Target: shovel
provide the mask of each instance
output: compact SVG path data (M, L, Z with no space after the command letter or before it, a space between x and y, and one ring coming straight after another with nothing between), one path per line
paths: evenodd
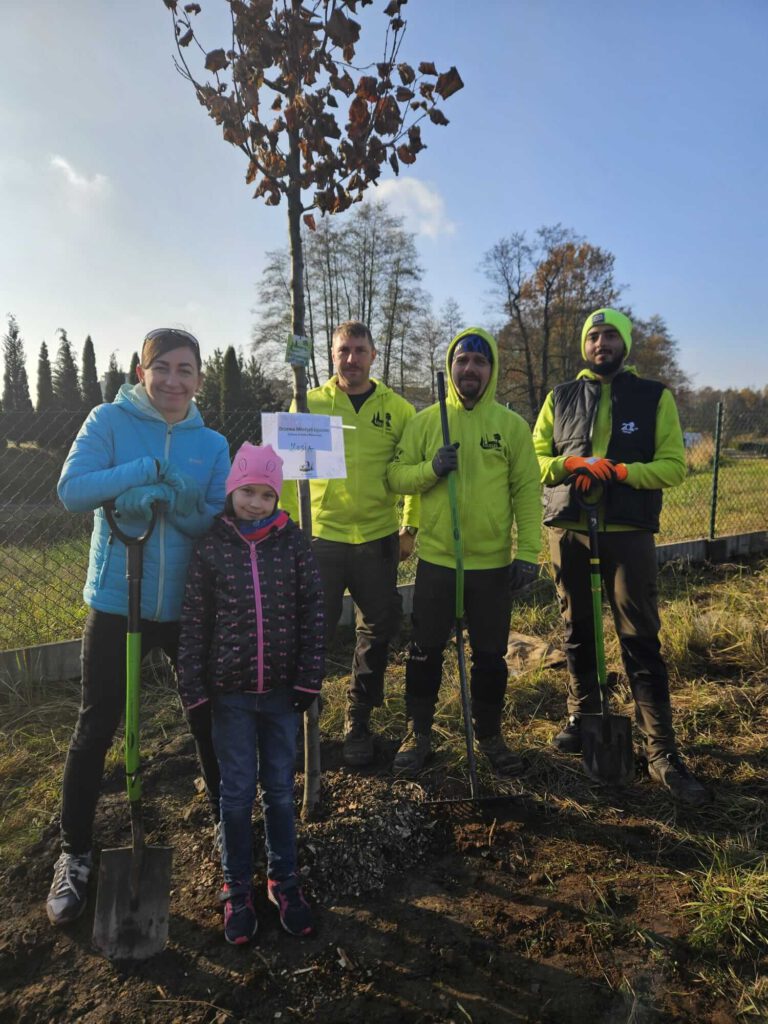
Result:
M514 817L508 811L521 803L515 795L499 795L481 796L478 780L470 697L465 658L463 631L464 603L464 579L463 550L455 473L450 472L447 479L452 525L456 568L455 627L456 646L462 713L470 786L470 797L427 801L433 807L445 807L453 818L463 821L475 820L478 816L485 822L491 822L495 817L494 808L507 807L507 812L503 817ZM438 371L437 382L443 441L446 446L451 444L448 423L444 372ZM520 814L527 817L521 809Z
M157 510L154 505L151 523L140 537L125 535L117 525L114 516L114 507L111 503L103 507L112 533L126 546L129 601L126 642L125 764L132 833L132 847L103 850L101 854L93 932L93 945L110 960L143 960L163 950L167 943L172 859L171 847L146 847L141 804L142 787L140 778L139 721L141 649L140 619L143 546L150 536L156 523Z
M602 615L602 594L598 536L598 502L583 503L587 518L590 554L590 580L597 668L601 708L600 715L580 715L582 743L582 762L586 774L595 781L615 785L625 785L632 781L635 771L630 718L611 714L610 709L605 660Z

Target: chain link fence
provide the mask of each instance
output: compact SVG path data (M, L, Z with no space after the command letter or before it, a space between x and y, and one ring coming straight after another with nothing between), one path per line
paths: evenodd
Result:
M48 412L37 414L7 413L0 417L0 651L79 637L86 612L82 600L92 516L68 514L57 499L56 486L63 462L82 421L82 413ZM685 432L688 475L682 485L666 492L659 543L768 530L768 439L756 430L757 418L744 413L732 414L720 404L711 410L711 427ZM245 440L260 441L260 413L249 410L232 411L223 421L207 422L227 435L232 452Z

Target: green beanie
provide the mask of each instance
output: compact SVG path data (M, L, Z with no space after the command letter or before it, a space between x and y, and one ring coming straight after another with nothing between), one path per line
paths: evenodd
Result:
M602 308L590 314L586 319L583 326L581 336L581 355L586 360L585 347L586 337L591 327L603 324L609 324L616 328L624 341L625 349L625 358L629 356L632 345L632 324L628 317L619 311L609 308Z

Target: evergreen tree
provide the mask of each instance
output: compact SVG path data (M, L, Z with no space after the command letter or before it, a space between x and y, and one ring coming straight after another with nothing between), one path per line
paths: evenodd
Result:
M38 360L37 377L37 411L42 412L53 408L55 404L52 383L52 371L46 342L42 341Z
M82 408L82 398L79 385L78 373L70 342L64 329L59 329L60 341L52 376L53 390L56 408L74 411Z
M8 329L3 341L4 370L2 406L5 413L18 412L31 412L33 408L30 398L24 347L17 321L13 315L8 314Z
M105 377L104 402L109 403L113 401L121 387L125 382L126 378L125 373L118 364L115 353L113 351L110 355L108 367Z
M208 359L204 361L201 385L195 398L196 403L207 425L218 430L220 423L220 402L224 357L222 351L217 348Z
M131 358L128 377L128 382L132 385L138 383L138 377L136 373L136 368L139 364L140 360L138 352L134 351Z
M223 362L220 386L220 396L219 407L222 418L226 421L231 414L242 409L242 377L240 364L234 347L229 346L225 352Z
M84 410L87 414L93 408L103 402L101 390L98 380L93 342L89 334L85 340L82 357L81 386Z

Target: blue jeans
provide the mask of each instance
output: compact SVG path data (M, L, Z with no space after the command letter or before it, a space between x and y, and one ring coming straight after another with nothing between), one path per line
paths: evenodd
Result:
M222 829L222 863L225 881L229 885L250 884L253 872L252 810L259 782L265 825L268 878L283 881L296 872L296 840L293 792L298 714L292 710L290 690L282 687L265 693L234 693L215 696L212 700L212 736L221 774L220 801Z

